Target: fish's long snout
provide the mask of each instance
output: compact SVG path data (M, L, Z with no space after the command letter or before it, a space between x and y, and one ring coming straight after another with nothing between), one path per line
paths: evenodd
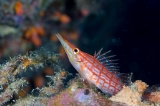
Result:
M66 46L66 40L63 38L62 37L58 32L56 35L59 40L64 48L65 44Z
M64 48L65 49L69 49L69 48L73 49L75 47L66 40L58 33L56 35L59 40Z
M73 56L73 51L72 51L75 47L66 40L58 33L56 35L59 40L61 43L63 47L69 58Z

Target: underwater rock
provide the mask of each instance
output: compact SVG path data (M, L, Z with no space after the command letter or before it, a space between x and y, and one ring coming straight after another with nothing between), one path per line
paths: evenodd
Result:
M144 93L143 95L143 99L149 102L159 102L160 104L160 91L154 91L156 92Z
M123 103L115 102L108 99L104 96L103 96L99 93L90 88L85 88L87 87L82 85L84 84L80 84L77 82L72 82L72 84L65 90L61 92L55 96L50 98L48 102L48 106L128 106L127 104Z
M84 85L84 83L77 81L74 80L69 87L53 97L51 97L48 101L48 106L149 106L158 105L158 103L153 103L155 102L150 103L149 101L142 101L142 95L145 90L148 86L147 84L139 80L136 81L129 86L125 86L120 92L115 95L111 96L113 97L108 98L107 95L103 95L95 90L96 89L88 88Z
M130 86L128 87L123 87L123 88L119 93L114 96L113 96L110 98L109 99L113 101L122 102L128 104L130 106L139 106L143 104L141 101L142 94L148 85L145 83L139 80L138 80Z

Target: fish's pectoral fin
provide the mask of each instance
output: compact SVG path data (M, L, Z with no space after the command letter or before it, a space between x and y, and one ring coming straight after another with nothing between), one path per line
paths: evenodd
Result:
M96 86L86 79L85 78L84 83L88 89L92 89L94 92L98 92L98 88Z

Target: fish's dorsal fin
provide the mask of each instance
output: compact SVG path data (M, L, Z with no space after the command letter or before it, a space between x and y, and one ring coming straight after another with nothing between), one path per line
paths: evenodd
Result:
M112 51L110 50L102 54L101 53L103 48L101 48L98 52L97 54L95 51L94 56L95 58L109 70L107 71L109 71L114 74L117 78L120 78L121 82L123 82L124 85L127 86L131 84L132 83L131 79L132 81L132 75L134 74L130 73L120 73L119 70L119 66L116 66L120 63L117 63L118 59L110 59L112 58L116 56L117 55L113 55L107 56L106 55Z
M106 56L107 54L111 52L111 50L108 51L102 54L101 53L101 52L103 48L101 48L98 52L97 54L95 51L94 56L101 64L103 64L109 71L113 72L111 71L119 71L119 66L116 66L120 63L115 62L119 60L117 59L112 59L110 58L117 56L115 55Z
M112 51L110 50L102 54L101 53L101 52L103 48L101 48L98 52L97 54L95 51L94 56L101 64L102 64L111 72L118 78L120 78L121 82L123 82L124 85L127 86L131 84L132 83L131 79L132 81L132 73L120 73L119 70L119 66L116 66L120 63L117 63L118 59L110 59L112 58L116 56L117 55L113 55L107 56L106 55Z

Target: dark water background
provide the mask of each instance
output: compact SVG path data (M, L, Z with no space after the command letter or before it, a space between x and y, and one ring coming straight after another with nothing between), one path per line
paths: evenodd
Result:
M109 54L111 55L116 54L119 60L120 72L127 73L132 72L134 76L134 80L141 80L145 82L150 85L160 84L160 68L159 70L160 62L160 1L158 0L69 0L54 2L52 0L48 0L53 2L50 2L48 6L44 5L39 8L36 7L34 11L43 11L45 15L40 16L32 11L33 8L21 16L16 16L13 11L9 15L9 12L3 12L7 10L5 6L1 6L0 11L0 26L7 25L21 30L15 35L10 34L5 37L0 36L0 63L5 63L5 60L8 60L9 56L13 57L18 54L25 54L26 52L36 50L42 47L49 51L59 53L58 49L61 45L58 41L50 40L51 35L52 37L56 32L63 33L65 32L66 38L68 37L67 33L77 32L78 39L71 40L67 39L71 42L76 42L76 46L83 51L92 55L101 48L103 47L103 52L110 50L113 52ZM25 39L24 35L24 30L32 25L37 25L37 24L41 25L45 31L45 36L39 38L43 42L38 46L33 45L30 39ZM54 16L56 11L66 15L71 19L67 24L63 22L52 19ZM62 59L63 63L65 69L73 73L76 73L76 71L70 64L67 57ZM21 43L25 41L30 41L26 43L27 48L22 50L19 46L22 45L14 43L14 39L22 38L23 40ZM29 8L37 5L32 2L29 4ZM82 10L87 11L87 15L82 14ZM23 5L25 5L25 1L21 0L19 1L23 1ZM80 1L85 2L80 5ZM2 0L0 5L4 4ZM11 52L3 52L6 50ZM9 44L11 46L5 46ZM40 74L41 71L37 72ZM31 14L27 16L26 14ZM12 42L9 41L12 40Z
M160 10L159 5L160 7L160 1L156 0L126 0L110 1L107 5L107 0L106 1L106 5L104 2L102 8L103 12L96 15L92 14L88 17L82 27L82 35L84 34L81 39L85 39L86 36L89 41L84 42L80 40L80 48L84 51L88 53L93 54L95 50L98 51L102 46L104 49L104 51L111 50L114 52L110 54L116 54L119 59L120 67L120 72L133 72L135 80L139 79L145 82L150 85L155 84L160 84L160 70L159 68L160 58Z

